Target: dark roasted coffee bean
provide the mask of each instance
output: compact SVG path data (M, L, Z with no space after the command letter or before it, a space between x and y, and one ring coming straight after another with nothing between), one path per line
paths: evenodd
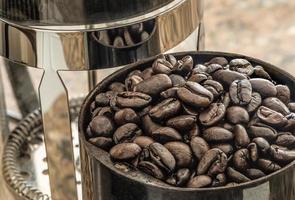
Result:
M172 141L181 141L182 139L182 137L178 131L172 128L168 127L160 127L152 132L152 135L151 135L153 139L161 143L164 143Z
M225 113L225 106L221 103L212 103L209 107L209 108L205 110L199 115L199 119L202 125L207 126L211 126L215 124L220 121L224 117Z
M267 154L268 150L269 152L270 144L269 145L268 141L261 137L256 137L258 138L255 138L251 141L253 142L257 145L258 149L264 154Z
M222 84L225 89L229 88L232 82L236 80L239 80L246 79L248 78L244 75L238 72L229 70L219 70L212 74L213 78L213 79L218 81Z
M259 93L255 92L253 92L251 96L251 99L249 103L246 108L246 110L250 113L252 113L257 110L260 105L261 105L262 101L261 95Z
M203 131L203 138L208 142L219 142L217 143L229 141L233 140L234 136L232 132L231 132L226 129L219 127L215 126L217 127L211 127Z
M281 169L281 166L270 160L264 159L259 159L257 163L258 163L258 166L263 172L268 174L276 171Z
M200 64L196 64L198 65L195 65L194 69L192 71L193 74L202 73L206 72L207 70L207 66Z
M177 62L177 60L173 55L169 54L165 54L165 56L163 53L163 56L166 60L172 64L173 67Z
M223 87L219 82L212 80L206 80L203 84L204 87L212 93L215 99L220 96L223 91L224 91Z
M256 162L257 161L259 157L257 144L253 142L249 144L247 148L248 148L249 154L249 156L252 162Z
M208 62L205 63L206 66L207 64L207 66L211 64L218 64L222 66L226 66L228 63L227 59L223 57L215 57L213 58Z
M222 126L224 128L232 132L234 129L235 125L231 124L226 122L227 123L223 123Z
M133 142L136 137L142 134L142 132L141 130L136 124L132 123L128 123L121 126L114 132L113 139L116 144L120 143Z
M211 166L216 160L220 159L221 156L224 155L224 151L223 153L220 149L214 148L206 152L205 153L202 157L197 167L197 174L199 175L206 174Z
M240 59L240 58L238 59L234 59L230 61L229 66L230 70L236 71L243 74L250 76L253 74L254 70L254 69L250 62L245 59Z
M192 153L189 146L186 144L182 142L169 142L164 145L171 153L174 157L176 161L176 166L179 168L184 168L189 167L192 161Z
M254 78L249 80L252 86L253 91L258 92L261 96L263 98L271 97L275 97L277 94L277 90L274 84L268 80L260 78Z
M94 108L96 109L91 112L91 117L92 119L97 116L100 111L101 111L102 107L96 107L98 108Z
M200 129L198 125L196 123L191 130L189 132L188 137L189 135L189 140L190 140L194 137L200 136Z
M294 148L295 146L295 137L292 133L288 132L280 132L277 137L275 143L276 144L280 146L291 148Z
M196 176L190 179L187 185L187 187L192 188L201 188L206 187L210 185L211 185L212 181L211 177L206 175L199 175L201 176Z
M219 173L221 174L217 174L215 178L213 179L212 183L212 187L218 187L226 185L227 181L226 175L223 173Z
M288 104L288 108L289 108L291 112L295 112L295 102L291 102L289 103Z
M235 152L233 158L233 163L235 168L240 171L244 171L249 168L249 160L250 158L248 149L244 148L245 149L241 149Z
M153 70L151 67L149 68L148 68L142 71L141 75L140 76L145 80L149 79L150 77L154 75Z
M90 112L93 113L97 107L96 104L96 103L94 100L90 105Z
M228 161L227 155L223 152L221 153L220 153L216 161L214 161L208 171L208 175L212 176L222 173L224 173L227 167Z
M242 80L237 80L233 81L230 87L229 91L231 99L234 104L241 105L245 105L249 104L252 98L252 87L250 81L246 79Z
M255 76L257 76L257 77L266 79L271 80L271 79L270 75L266 72L262 66L257 65L256 67L255 65L254 72Z
M279 99L286 104L288 104L289 103L291 98L290 95L291 97L290 88L289 90L288 86L284 85L276 85L277 93L277 98Z
M180 87L184 86L186 81L185 80L182 76L176 74L172 74L168 77L171 79L173 87Z
M89 142L97 147L105 150L109 150L112 147L113 143L112 138L102 137L94 137L96 138L91 138L90 137Z
M167 183L171 185L176 186L177 182L175 175L169 177L164 181Z
M259 123L254 125L253 125L249 127L249 133L254 137L262 137L268 141L273 141L277 137L277 133L276 130L269 126Z
M288 163L294 160L295 160L295 150L286 150L282 148L272 145L271 144L269 151L270 156L276 161L282 163Z
M248 169L247 168L246 173L247 177L251 178L252 180L255 179L256 179L266 176L265 173L258 169L252 168Z
M170 78L165 74L156 74L147 79L146 79L138 84L134 87L134 91L139 92L153 96L160 94L163 91L171 87L172 87L172 82Z
M226 113L226 117L230 123L235 124L244 124L249 122L249 115L247 111L242 107L236 106L230 106L232 107L228 107Z
M126 90L124 89L126 89L124 84L119 82L115 82L113 83L109 86L109 90L117 92L122 92Z
M234 127L234 131L233 131L234 133L235 145L237 149L246 148L250 143L250 139L246 130L242 125L239 124Z
M134 140L133 142L140 146L142 148L147 148L150 144L154 143L154 141L151 137L145 136L137 136Z
M110 155L112 159L120 161L129 161L132 159L133 159L139 155L141 151L141 149L137 144L133 143L120 143L122 144L118 144L112 147L110 151Z
M205 71L209 74L211 74L219 70L222 70L224 68L219 64L210 64L209 66L208 64L207 71Z
M185 76L189 73L190 73L193 67L193 58L190 56L186 56L184 57L175 64L173 68L173 73L178 74L184 76Z
M149 105L152 99L150 96L139 92L120 92L115 99L115 105L120 107L121 108L132 108L137 109L145 107Z
M197 83L188 81L185 86L186 87L181 87L177 92L179 98L187 104L196 108L205 107L209 106L209 105L213 100L213 94L208 90L201 85Z
M183 168L178 170L177 169L176 176L176 185L181 187L182 186L183 186L189 181L190 177L190 170L187 168Z
M134 70L130 72L127 76L128 77L130 77L134 75L139 76L141 77L141 73L143 73L139 70Z
M226 173L229 178L233 181L237 183L242 183L250 181L250 179L246 176L236 170L231 167L228 167L227 169L227 173Z
M188 115L182 115L175 117L168 120L166 123L167 126L177 129L179 131L184 132L189 130L193 128L196 123L197 119L196 116Z
M213 148L217 148L224 152L227 156L230 156L232 154L234 150L232 145L227 143L223 143L219 144L214 144L210 146Z
M176 163L175 159L168 149L161 144L159 143L151 143L153 144L149 145L149 148L151 159L155 164L164 169L169 173L173 171L175 169Z
M231 102L231 101L230 97L229 92L226 92L221 98L222 101L220 101L224 104L225 108L229 107L229 106Z
M165 176L164 175L160 168L154 164L150 162L146 161L140 161L138 165L138 169L139 169L146 173L147 174L148 174L158 179L163 180Z
M197 83L201 83L207 80L211 80L212 79L210 75L204 72L200 73L192 73L188 80L189 81L195 82Z
M284 116L290 113L290 110L288 108L282 101L275 97L271 97L264 99L262 103L263 106L267 107L284 115Z
M140 76L136 75L133 75L131 76L126 79L125 80L125 86L127 91L133 91L133 89L135 86L136 85L143 81L143 80Z
M295 113L291 113L285 116L286 120L287 118L287 123L283 128L283 130L290 131L294 130L295 126Z
M109 97L106 93L98 93L100 94L96 95L95 100L96 106L105 106L109 105L110 98Z
M146 115L142 117L142 121L143 129L146 135L151 136L152 134L152 132L161 127L160 125L156 123L151 119L149 115Z
M257 114L258 118L263 122L273 127L278 127L278 128L283 126L287 124L287 120L288 121L286 117L280 113L273 110L264 106L260 106L258 109Z
M120 110L115 113L114 119L117 125L122 125L128 123L133 123L138 124L140 122L140 118L139 117L133 109L129 108L125 108Z
M185 114L196 116L200 115L199 114L199 110L198 109L188 105L185 105L183 102L182 104L183 110Z
M201 159L206 152L210 149L208 144L203 138L199 137L196 136L196 137L191 138L190 145L191 148L194 154L198 160L202 160Z
M180 88L176 87L171 87L173 88L170 88L160 93L160 96L165 99L170 98L177 98L177 90Z
M152 66L152 67L154 74L169 74L173 71L172 70L173 67L171 63L163 59L158 59L156 60L155 60Z
M112 117L113 119L114 113L111 107L107 106L109 107L103 107L99 109L96 109L93 113L93 118L96 116L105 116L111 119Z
M150 117L153 119L160 121L174 116L180 112L181 108L181 102L174 98L168 98L170 99L166 99L153 107L149 112Z
M92 133L94 137L111 137L114 130L114 126L112 121L108 118L104 116L96 116L90 123L89 125Z

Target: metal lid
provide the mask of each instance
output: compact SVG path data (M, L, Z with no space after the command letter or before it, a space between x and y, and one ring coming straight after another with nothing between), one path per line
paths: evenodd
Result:
M19 24L30 26L48 26L92 24L107 23L114 21L138 16L158 9L174 1L180 1L178 0L50 0L52 1L44 0L0 0L0 17L4 20Z

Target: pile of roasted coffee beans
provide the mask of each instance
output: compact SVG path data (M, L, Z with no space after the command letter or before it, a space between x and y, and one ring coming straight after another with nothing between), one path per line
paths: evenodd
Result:
M100 31L96 33L96 36L100 42L106 45L108 45L116 47L116 48L131 47L148 39L154 30L155 22L154 20L150 20L145 22L144 22L128 26L128 27L112 29L108 30Z
M209 187L230 186L260 178L279 170L295 159L295 103L290 102L290 91L287 85L277 84L264 69L263 66L254 66L248 61L240 58L229 60L222 57L216 57L203 64L194 64L192 56L186 56L179 60L171 55L162 55L153 62L152 67L142 70L134 70L127 76L124 82L113 82L105 92L97 95L91 105L92 119L87 129L87 137L90 143L109 152L111 158L114 163L126 164L173 186L194 188Z

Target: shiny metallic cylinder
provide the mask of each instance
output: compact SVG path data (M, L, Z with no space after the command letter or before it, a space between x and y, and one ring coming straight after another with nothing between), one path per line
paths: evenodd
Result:
M90 104L98 93L106 90L109 84L114 81L121 81L127 74L136 69L144 69L151 66L153 58L139 64L129 66L119 71L102 81L86 98L82 106L79 119L79 127L80 141L82 153L82 163L84 163L83 183L85 188L87 199L104 200L164 200L221 200L219 199L228 200L291 200L295 199L295 161L275 173L266 176L237 186L227 186L215 188L201 188L197 189L191 188L179 188L173 187L162 182L158 182L153 178L137 171L121 167L115 166L112 162L108 153L87 142L85 135L87 127L90 121ZM291 91L295 86L295 78L284 71L272 65L259 60L241 55L215 52L192 52L188 53L180 53L175 56L180 58L188 54L194 57L195 62L202 63L207 61L216 56L221 56L225 57L229 60L234 58L241 57L247 59L254 65L262 65L275 81L289 86ZM295 100L295 93L292 91L292 99Z

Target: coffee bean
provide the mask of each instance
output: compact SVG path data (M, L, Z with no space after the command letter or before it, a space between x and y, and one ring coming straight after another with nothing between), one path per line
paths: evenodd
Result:
M200 73L192 73L188 80L189 81L198 83L202 83L206 81L206 80L210 80L212 79L210 75L204 72Z
M112 147L110 151L110 155L112 159L120 161L127 161L133 159L140 154L141 150L141 149L137 144L133 143L120 143L122 144L118 144Z
M190 140L195 137L200 136L200 130L198 125L196 123L191 130L189 132L189 140Z
M250 139L246 130L242 125L239 124L234 127L234 131L235 145L237 149L244 148L246 148L250 143Z
M271 109L280 113L284 115L284 116L290 113L290 110L288 108L282 101L275 97L271 97L264 99L262 105Z
M187 187L192 188L200 188L208 186L212 183L212 180L210 176L202 175L198 176L196 176L190 179L187 185Z
M248 149L244 148L245 149L241 149L235 152L233 158L233 163L236 169L240 171L244 171L249 168L249 160L250 158Z
M114 130L114 126L112 121L108 118L104 116L96 116L89 124L91 132L92 133L94 137L111 137Z
M277 90L274 84L268 80L260 78L253 78L249 80L252 86L253 91L258 92L261 96L263 98L271 97L275 97L277 94Z
M228 157L232 154L234 150L232 145L227 143L222 143L220 144L214 144L210 146L213 148L217 148L224 152Z
M234 136L233 133L223 128L219 127L215 126L217 127L211 127L203 131L203 138L208 142L224 142L233 140Z
M272 80L270 76L264 69L262 66L257 65L256 67L255 65L254 72L255 76L259 77L260 78L269 79L267 80Z
M241 105L245 105L249 104L252 98L252 87L250 81L246 79L242 80L237 80L233 81L230 87L229 92L231 99L232 100L234 104Z
M135 86L134 89L135 92L139 92L153 96L160 94L163 91L171 87L172 87L172 82L170 78L165 74L158 74L151 76L151 77L144 80Z
M263 172L268 174L279 170L281 169L281 166L280 166L274 162L270 160L264 159L259 159L258 162L257 161L259 167Z
M205 63L206 66L207 64L207 66L211 64L218 64L222 66L226 66L228 63L227 59L223 57L215 57L213 58L208 62Z
M230 61L229 66L230 70L233 70L246 75L251 76L253 74L254 70L254 69L250 62L245 59L234 59Z
M257 110L260 105L261 105L262 101L261 95L259 93L255 92L253 92L251 96L251 99L249 103L246 108L246 110L250 113L252 113Z
M200 175L206 174L211 166L216 160L220 159L221 156L224 155L224 151L223 153L220 149L214 148L215 149L211 149L204 154L199 162L198 166L197 167L197 174Z
M140 76L144 79L142 80L147 80L148 79L154 75L153 69L151 67L149 68L148 68L143 71L142 72Z
M204 80L203 86L212 93L215 99L219 97L224 90L222 85L218 82L213 80L206 80L205 82Z
M95 100L96 106L108 106L109 104L110 99L108 95L105 93L98 93L100 94L96 95Z
M189 73L190 73L193 67L193 58L190 56L186 56L184 57L175 64L172 71L174 72L172 73L178 74L184 76L185 76Z
M222 84L224 88L229 88L232 82L236 80L239 80L246 79L248 78L244 75L240 73L235 71L225 70L219 70L212 74L214 80L218 81Z
M138 165L138 169L139 169L146 173L147 174L148 174L158 179L163 180L165 176L164 175L160 168L158 167L154 164L150 162L146 161L140 161Z
M164 143L172 141L181 141L182 139L182 137L178 131L172 128L168 127L160 127L152 132L152 138L157 141L161 143Z
M232 106L228 108L226 112L226 117L229 122L235 124L244 124L249 122L249 115L247 111L242 107L236 106Z
M182 186L183 186L189 181L190 177L190 170L187 168L183 168L178 170L177 169L176 176L176 185L181 187Z
M172 117L179 113L181 109L181 102L174 98L168 98L170 99L166 99L155 106L149 111L149 114L151 118L159 121Z
M248 169L247 168L246 173L247 177L251 178L252 180L255 179L256 179L266 176L265 173L258 169L252 168Z
M194 108L191 106L185 105L187 104L182 104L183 110L185 115L186 114L196 116L200 115L199 114L199 113L198 109Z
M287 124L287 118L282 115L282 114L264 106L260 106L258 109L257 114L258 118L263 122L273 127L281 127Z
M234 129L235 125L225 122L226 123L222 123L220 126L232 132L233 130L234 132Z
M142 117L142 121L143 129L146 135L150 136L153 134L151 133L162 126L156 123L151 119L149 115L146 115Z
M223 67L219 64L210 64L209 66L208 64L207 71L205 71L209 74L211 74L219 70L223 69Z
M208 144L203 138L199 137L196 136L196 137L191 138L190 145L191 148L194 154L198 160L202 160L201 159L206 152L210 149Z
M182 76L176 74L172 74L168 77L171 79L173 87L180 87L184 86L186 81L185 80Z
M167 183L171 185L176 186L177 182L175 175L169 177L164 181Z
M141 73L143 73L139 70L134 70L130 72L127 76L128 78L134 75L139 76L141 77Z
M117 92L124 92L126 89L124 84L119 82L115 82L113 83L109 86L109 90Z
M211 126L215 124L220 121L224 117L225 113L225 106L221 103L212 103L209 107L209 108L205 110L199 115L199 119L202 125L207 126Z
M261 137L256 137L258 138L255 138L251 141L253 142L257 145L258 149L264 154L265 154L269 151L270 147L270 143L269 145L268 141Z
M252 136L253 137L261 137L267 140L268 141L273 141L277 137L277 133L276 130L269 126L259 123L258 124L250 126L249 128L249 132Z
M289 111L295 112L295 102L290 102L289 104L288 102L288 108L291 110Z
M153 162L160 167L164 169L165 169L165 171L169 173L173 171L175 169L176 163L175 159L168 149L161 144L159 143L151 143L153 144L149 145L150 155Z
M179 98L187 104L196 108L205 107L209 106L209 105L213 100L213 94L208 90L201 85L197 83L188 81L185 86L186 87L181 87L177 92Z
M152 67L154 74L169 74L173 71L172 70L173 67L171 63L163 59L158 59L156 60L155 60L152 66Z
M107 106L108 107L100 107L95 110L92 114L92 118L96 117L97 116L105 116L111 119L112 117L113 119L114 113L111 107Z
M133 91L133 90L135 86L136 85L143 81L143 80L140 76L136 75L133 75L129 77L125 80L125 86L127 91Z
M197 64L197 66L196 64L193 70L192 69L192 74L203 73L207 71L207 66L201 64Z
M167 126L171 127L180 131L183 132L187 131L193 128L197 120L198 119L194 116L190 115L182 115L175 117L168 120L166 123Z
M294 130L295 126L295 113L291 113L285 116L286 120L287 118L287 122L286 124L283 128L283 130L287 131L291 131Z
M247 148L249 152L249 156L252 162L256 162L257 161L259 157L257 144L253 142L249 144Z
M177 62L177 60L173 55L169 54L165 54L164 57L167 61L171 63L172 66L175 66Z
M174 157L176 161L176 166L179 168L184 168L189 167L192 161L192 153L189 146L186 144L182 142L169 142L164 145L171 153Z
M229 92L227 92L222 96L221 101L224 105L226 109L227 108L228 108L231 102L230 96Z
M125 108L120 110L115 113L114 119L117 125L122 125L128 123L133 123L138 124L140 122L140 118L139 117L133 109L129 108Z
M224 186L229 187L233 187L238 185L240 184L235 182L232 182L228 183Z
M135 138L133 142L135 143L142 148L147 148L150 144L154 143L154 141L151 137L145 136L139 136L135 137Z
M288 163L294 160L295 160L295 150L286 150L282 148L272 145L271 144L269 151L269 153L274 160L281 163Z
M136 92L120 92L115 99L115 105L120 107L121 108L132 108L137 109L145 107L149 105L152 99L150 96L142 93Z
M242 183L250 181L250 179L249 178L238 171L231 167L228 167L227 169L227 173L226 173L229 178L233 181L237 183Z
M289 132L280 132L277 137L275 143L280 146L291 148L294 148L295 146L295 136Z
M223 173L219 173L221 174L217 174L215 178L213 179L212 183L212 187L218 187L226 185L227 181L226 175Z
M171 87L173 88L170 88L160 93L160 96L165 99L170 98L177 98L177 90L180 88L176 87Z
M228 161L227 155L223 152L219 154L218 157L212 164L208 171L208 175L212 176L222 173L224 173L227 167Z
M102 137L94 137L96 138L91 138L90 137L89 142L99 148L106 150L108 150L112 147L113 143L113 142L112 138Z
M276 85L277 92L277 96L275 96L283 102L283 103L287 104L289 103L291 98L291 94L290 90L287 86L283 85Z
M132 123L128 123L121 126L114 132L113 139L116 144L120 143L133 142L136 137L142 134L142 132L136 124Z

